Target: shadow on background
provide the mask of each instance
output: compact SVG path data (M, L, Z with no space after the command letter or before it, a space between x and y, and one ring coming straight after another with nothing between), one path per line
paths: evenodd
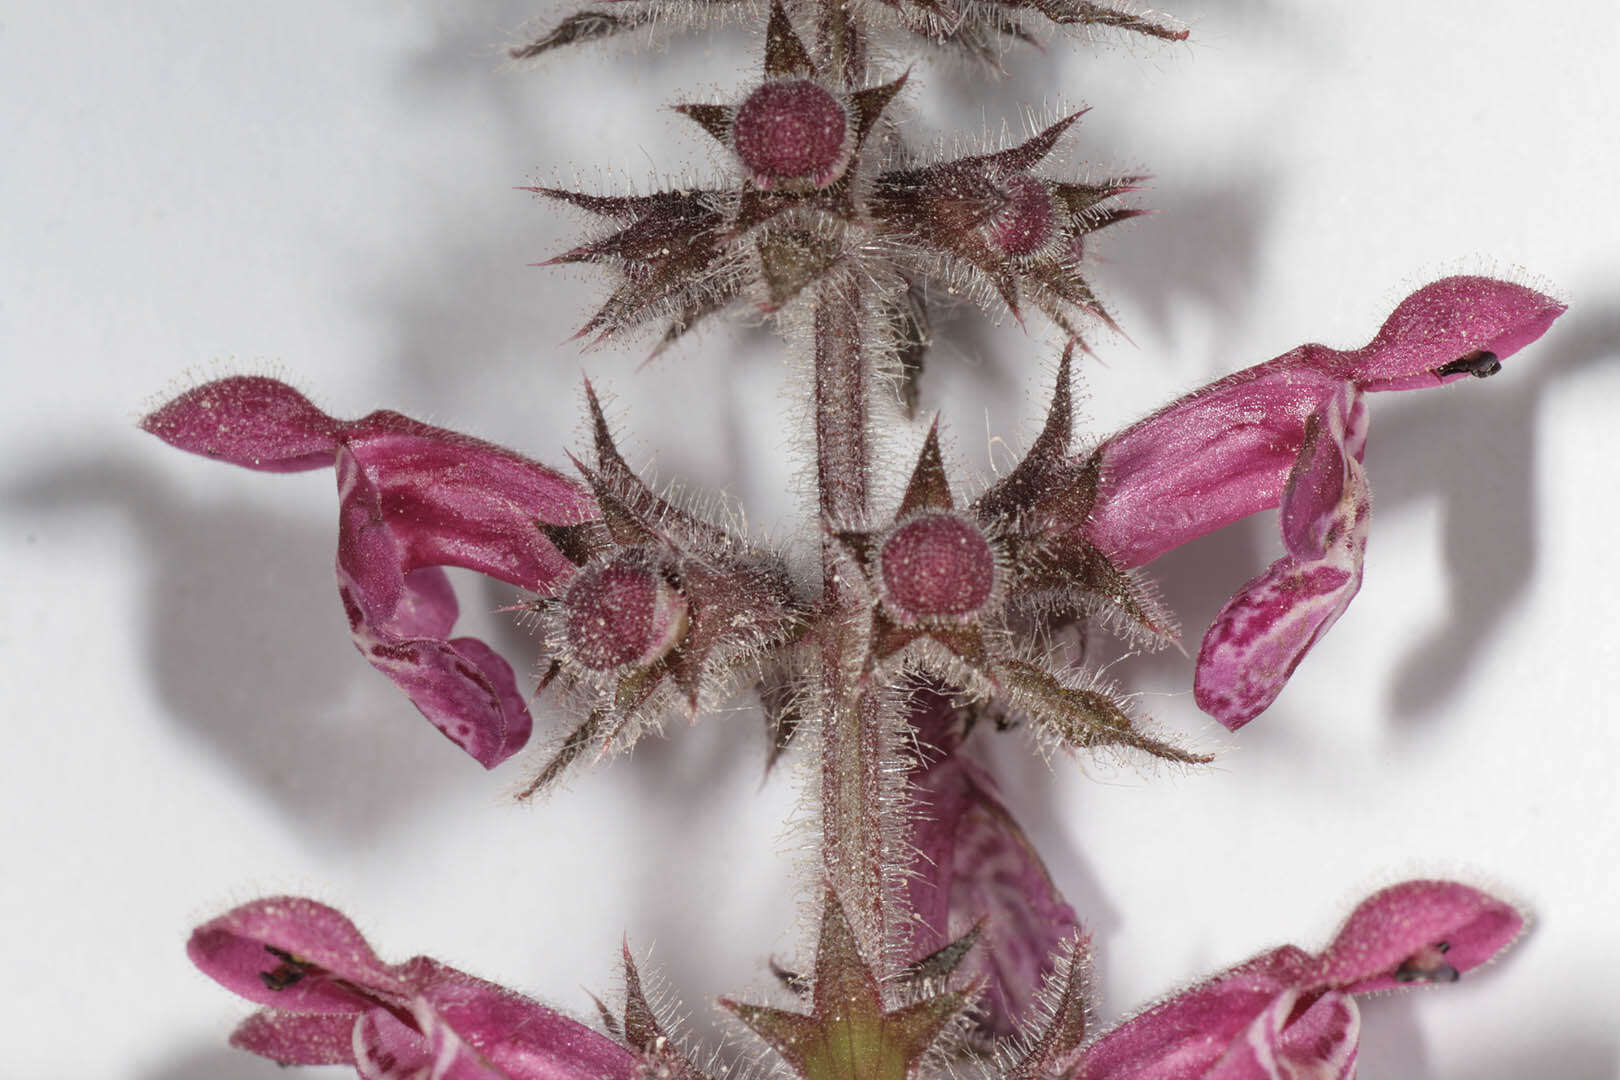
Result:
M1211 345L1211 377L1243 364L1233 362L1222 330L1236 325L1254 302L1270 208L1276 203L1278 184L1260 174L1236 170L1213 176L1206 168L1197 179L1170 174L1130 197L1133 205L1149 208L1154 212L1099 234L1096 245L1103 254L1092 276L1100 295L1127 294L1142 326L1152 328L1170 355L1178 355L1185 345L1176 335L1189 309L1202 309L1218 331Z
M693 174L700 183L712 179L721 152L697 126L672 112L659 88L684 85L694 101L714 96L703 80L730 76L712 57L734 44L733 56L754 51L753 38L734 26L710 34L644 33L561 49L519 64L506 57L506 47L558 22L569 10L545 4L489 0L440 17L434 38L399 70L400 94L424 109L483 113L489 127L477 165L482 188L459 186L429 193L432 210L403 225L402 248L357 272L367 304L394 330L396 363L411 400L428 402L452 415L490 415L495 402L502 427L479 433L553 463L564 447L579 447L584 373L626 406L609 414L633 462L655 451L664 479L718 478L732 490L749 490L740 419L746 404L732 374L740 364L780 364L781 344L746 318L717 318L645 366L663 326L655 321L596 351L570 339L609 294L616 274L606 266L532 266L610 228L605 220L519 190L523 184L556 185L594 193L647 191L650 178ZM597 101L578 97L579 88L606 71L617 73ZM720 450L739 475L713 476ZM629 161L602 161L605 146L613 155L638 154ZM712 400L694 398L695 386L713 387ZM692 439L693 424L700 424L704 438Z
M649 959L642 977L665 988L668 1003L695 1017L707 1017L715 997L765 983L769 939L753 943L758 964L738 977L721 974L707 925L694 926L692 916L717 889L725 892L728 904L772 910L772 932L795 926L799 912L782 880L765 874L749 861L762 856L736 843L740 787L744 813L755 796L775 816L781 801L766 794L801 781L793 750L765 776L768 742L762 715L752 694L744 692L693 722L674 714L666 718L662 732L645 735L630 752L599 761L585 754L536 809L543 819L546 798L570 799L573 786L606 784L628 808L625 815L635 836L614 845L634 853L633 885L626 890L625 938L636 957ZM500 619L485 634L489 643L521 668L520 658L539 656L541 642L511 619ZM532 706L536 726L532 746L551 746L579 719L546 695ZM512 588L485 578L482 590L465 594L490 610L512 602ZM612 995L620 978L608 956L584 982L594 993ZM779 821L772 849L779 851L801 837ZM542 934L528 963L539 971L550 963ZM537 767L544 754L516 758L518 770ZM702 1041L713 1034L707 1021L699 1021L692 1032ZM546 922L545 898L536 898L535 920ZM730 867L736 872L716 882L711 875Z
M1467 679L1532 583L1537 559L1537 420L1548 390L1607 360L1620 359L1620 304L1610 309L1570 314L1522 361L1487 383L1399 395L1373 394L1367 465L1376 503L1368 551L1373 575L1381 558L1379 518L1395 509L1433 498L1442 503L1442 540L1451 607L1392 676L1389 693L1392 715L1404 725L1435 714ZM1171 551L1146 569L1161 588L1166 605L1182 620L1182 641L1190 657L1169 649L1128 659L1117 670L1137 690L1189 689L1201 637L1223 603L1282 552L1275 512L1263 512ZM1289 709L1286 693L1266 714L1274 718ZM1118 655L1098 636L1098 660ZM1395 621L1412 618L1408 610L1373 615ZM1354 603L1344 618L1370 617ZM1287 726L1273 719L1268 728ZM1309 656L1300 669L1308 675Z
M198 1049L178 1054L174 1060L128 1080L269 1080L273 1078L306 1077L310 1080L335 1080L356 1075L350 1066L301 1067L292 1072L269 1060L242 1051L223 1047Z
M1427 1004L1438 1007L1446 987L1358 999L1362 1020L1358 1074L1370 1077L1422 1077L1437 1080L1523 1080L1530 1077L1555 1076L1560 1080L1611 1080L1620 1073L1620 1036L1615 1033L1612 1015L1599 1004L1580 997L1580 980L1567 983L1569 1001L1553 1039L1530 1037L1515 1029L1481 1031L1471 1045L1468 1060L1438 1060L1423 1042L1415 1000L1417 994L1436 998ZM1467 1001L1456 1001L1446 1008L1467 1009Z
M1531 585L1538 557L1538 419L1546 393L1605 361L1620 362L1620 294L1610 304L1580 303L1522 358L1509 360L1504 371L1483 385L1465 387L1470 393L1401 395L1399 403L1375 397L1369 437L1369 472L1374 488L1375 522L1368 552L1376 558L1378 510L1436 497L1442 503L1442 540L1451 607L1397 671L1388 697L1396 720L1407 725L1431 715L1466 681Z
M392 687L357 655L349 643L331 569L336 540L335 499L331 524L315 526L236 500L205 502L186 495L107 448L23 481L0 495L7 512L82 523L84 528L122 531L128 557L150 567L142 610L147 670L177 726L221 757L316 845L345 849L369 846L379 833L404 822L398 792L408 789L414 806L429 806L452 780L457 765L444 742L403 699L376 708ZM322 483L322 477L302 477L297 482Z

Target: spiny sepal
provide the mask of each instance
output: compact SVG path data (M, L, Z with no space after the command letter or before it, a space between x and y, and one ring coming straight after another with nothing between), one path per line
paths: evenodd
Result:
M724 999L720 1002L770 1046L804 1080L905 1080L943 1033L972 1004L977 987L921 995L910 1002L892 1007L886 1003L879 978L862 952L840 901L829 887L826 895L817 947L809 1015Z
M1033 173L1085 110L1061 118L1018 145L1000 151L884 172L877 177L869 208L882 229L893 235L897 257L911 269L970 289L984 306L998 301L1021 320L1025 301L1040 309L1071 337L1079 337L1079 316L1114 324L1081 275L1084 236L1135 213L1108 205L1109 200L1134 188L1134 178L1094 185L1057 181Z
M683 332L701 317L724 306L743 289L742 269L726 241L722 195L710 190L676 190L641 196L598 196L545 187L524 188L620 223L620 227L539 264L546 265L581 263L605 264L617 271L621 279L607 300L575 336L594 336L597 343L656 319L669 318Z
M849 255L872 239L866 194L873 166L862 161L864 149L907 76L872 86L849 88L823 75L779 3L771 7L763 79L734 103L685 103L674 106L725 148L739 175L729 188L666 191L644 196L599 196L540 187L526 189L613 220L615 229L548 260L548 264L597 263L615 269L620 279L604 304L578 333L597 342L661 319L666 325L656 351L662 351L702 321L749 293L768 314L840 271Z
M1146 580L1113 564L1104 553L1086 540L1084 528L1101 484L1101 467L1096 454L1079 457L1072 452L1073 402L1071 382L1074 342L1062 353L1048 416L1039 435L1016 466L977 498L972 510L983 521L996 523L1004 538L1014 579L1008 586L1016 608L1032 616L1062 618L1076 612L1094 616L1142 644L1160 646L1176 641L1177 625Z
M1140 751L1157 758L1181 764L1206 764L1213 760L1213 755L1194 753L1148 733L1139 726L1125 702L1103 685L1073 686L1035 664L1022 660L1004 660L998 665L997 674L1010 703L1035 721L1037 738L1047 747L1071 749L1093 749L1101 747L1123 747Z
M765 664L757 685L767 742L765 769L767 775L791 745L804 718L805 705L802 687L796 682L792 665L783 662Z
M518 801L525 801L550 789L588 749L597 744L605 719L601 712L593 711L565 737L563 741L526 785L516 794Z
M1144 15L1134 14L1117 7L1085 0L1000 0L1000 5L1009 9L1027 8L1035 11L1056 24L1106 27L1124 30L1168 41L1184 41L1189 35L1188 30L1168 20L1150 18Z
M781 558L658 495L631 469L616 446L594 389L586 387L595 453L594 467L575 460L596 501L598 520L563 532L559 549L577 568L535 601L552 666L546 681L559 683L590 715L562 744L524 793L526 797L553 783L594 743L604 753L627 748L672 709L694 717L742 681L782 667L781 652L805 631L808 613Z
M1067 940L1055 955L1055 962L1036 999L1035 1015L1026 1019L1025 1035L1014 1045L1011 1064L1001 1074L1001 1080L1040 1080L1068 1074L1079 1060L1081 1048L1086 1040L1090 1015L1090 990L1091 970L1088 935L1078 933Z
M764 75L769 78L805 78L816 74L816 66L795 30L779 0L773 0L767 27L763 67Z
M1024 19L1031 13L1056 25L1116 29L1168 41L1186 40L1188 31L1167 18L1138 14L1089 0L991 0L982 3L963 0L888 0L904 29L933 45L962 52L999 72L1001 55L1012 45L1037 43ZM512 59L529 59L566 45L587 43L655 24L702 26L746 8L735 0L618 0L576 12L554 28L508 51ZM779 3L773 3L765 59L766 74L780 76L801 73L808 64L809 56L773 48L778 16L784 25L788 22Z
M931 426L910 477L897 514L901 517L932 510L952 510L954 506L939 444L937 415Z
M915 33L943 47L958 50L1000 72L1002 55L1014 44L1036 44L1026 20L1030 12L1058 26L1115 29L1167 41L1180 41L1188 38L1188 31L1169 19L1133 13L1114 6L1082 0L991 0L981 3L968 3L963 0L901 0L897 3L903 22Z
M1147 584L1114 566L1080 531L1096 489L1095 470L1070 454L1072 401L1068 385L1073 349L1064 353L1052 406L1042 433L1018 467L965 510L957 509L942 458L937 422L931 426L891 523L877 528L831 530L831 538L844 559L859 571L865 605L862 680L903 669L921 672L1032 718L1045 745L1076 749L1118 744L1177 761L1203 761L1141 731L1122 704L1101 687L1070 687L1044 665L1030 660L1029 639L1048 641L1066 623L1088 615L1142 642L1173 641L1174 625Z
M693 1063L661 1020L649 999L628 944L621 946L625 1001L622 1021L616 1025L626 1046L641 1057L643 1069L641 1075L660 1080L709 1080L709 1075Z
M1120 568L1076 532L1052 532L1010 543L1019 579L1011 587L1017 609L1038 619L1059 619L1075 613L1086 615L1137 646L1154 649L1176 644L1180 630L1172 613L1164 606L1153 583L1139 572Z
M1050 501L1054 495L1071 499L1076 496L1067 494L1075 485L1064 483L1072 469L1070 459L1073 425L1072 363L1075 344L1071 341L1062 352L1050 406L1041 432L1014 469L984 492L976 502L975 509L983 516L994 519L1028 516ZM1098 485L1093 476L1078 492L1083 505L1070 504L1080 512L1077 520L1083 520Z
M902 973L901 980L909 985L924 986L941 985L953 975L979 939L983 930L983 919L964 934L911 964Z
M572 14L550 30L521 45L510 48L507 54L514 60L532 59L554 49L570 45L600 40L647 25L653 19L653 12L647 9L614 13L598 9L587 9Z
M707 133L724 145L728 141L734 110L727 105L698 103L680 103L673 106L674 110L695 122Z
M738 546L742 541L727 531L675 506L652 491L629 465L617 447L600 401L588 379L585 388L598 476L592 488L600 495L608 495L623 503L626 511L644 532L642 538L650 538L674 530L690 545Z

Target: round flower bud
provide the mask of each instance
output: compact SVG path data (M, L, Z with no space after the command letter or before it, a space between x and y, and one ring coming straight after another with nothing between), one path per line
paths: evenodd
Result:
M848 120L844 107L832 93L808 79L767 82L751 93L734 114L732 128L735 152L760 186L767 187L777 180L811 180L823 187L839 176L847 162Z
M988 239L995 248L1007 255L1022 256L1034 253L1048 243L1057 231L1059 223L1055 199L1046 184L1031 176L1015 174L1001 180L1002 194L1007 201L987 225Z
M881 544L878 556L878 574L884 599L905 618L968 616L980 610L990 598L996 579L995 553L978 525L955 513L927 511L898 525Z
M562 606L564 632L572 658L584 667L603 671L629 664L648 664L665 655L680 642L688 626L687 603L643 551L627 549L605 563L586 567L574 578L564 594Z

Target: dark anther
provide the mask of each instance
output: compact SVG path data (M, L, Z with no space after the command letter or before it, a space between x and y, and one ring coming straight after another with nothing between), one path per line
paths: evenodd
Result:
M1486 378L1501 371L1501 364L1496 354L1487 350L1476 350L1434 369L1436 375L1443 378L1455 374L1470 374L1477 378Z
M1450 949L1450 943L1443 941L1432 946L1426 947L1404 961L1394 974L1395 979L1402 983L1429 982L1456 982L1461 977L1457 967L1444 962L1442 958Z
M307 965L288 952L267 944L264 950L282 962L274 970L267 972L260 972L259 977L267 989L274 991L281 991L298 983L307 974Z
M282 964L272 971L259 973L259 977L267 989L274 991L281 991L294 985L304 978L305 974L303 969L290 965Z

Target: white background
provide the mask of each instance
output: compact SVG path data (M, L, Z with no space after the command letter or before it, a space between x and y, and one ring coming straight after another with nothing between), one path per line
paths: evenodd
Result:
M793 384L779 344L761 330L714 331L639 373L640 347L582 355L563 342L602 294L604 277L525 268L569 245L580 226L512 188L560 172L615 191L658 170L721 168L705 137L660 104L731 95L752 73L758 49L741 34L679 40L667 54L597 46L516 68L500 54L545 1L12 4L0 21L0 305L4 760L0 848L4 1077L235 1080L280 1074L223 1044L245 1007L190 968L181 949L190 927L237 902L284 890L342 905L392 960L423 951L583 1014L586 988L610 992L620 934L653 953L701 1032L714 1033L713 997L761 986L764 958L796 949L792 771L760 784L762 736L750 714L720 715L577 779L563 796L531 809L506 802L526 763L486 774L437 735L350 647L330 576L335 522L331 477L254 475L172 452L133 427L142 410L205 376L247 370L281 372L345 416L386 405L557 461L576 436L581 371L612 392L630 450L664 477L732 493L777 536L804 519L794 488ZM1085 370L1088 428L1100 435L1187 388L1310 340L1359 345L1407 290L1454 268L1487 269L1557 289L1572 311L1496 380L1373 400L1368 466L1377 498L1365 590L1271 711L1232 738L1190 703L1190 661L1172 653L1116 667L1169 729L1224 752L1216 768L1179 776L1060 759L1050 772L1011 734L992 753L1011 802L1097 939L1103 1018L1282 940L1317 948L1359 895L1407 875L1459 873L1531 905L1539 923L1504 962L1457 987L1375 1001L1365 1007L1364 1076L1487 1080L1620 1076L1620 830L1615 477L1620 406L1619 19L1611 2L1186 0L1193 44L1054 45L997 85L925 60L903 99L916 134L1021 124L1018 103L1088 102L1073 158L1159 176L1142 201L1163 211L1099 242L1095 280L1132 340L1101 340ZM1023 446L1038 415L1055 353L1046 330L993 329L966 310L943 325L924 400L943 411L960 466L988 467L987 432ZM1169 555L1154 568L1195 640L1222 600L1278 551L1270 514ZM512 591L461 575L466 621L526 668L534 643L490 614Z

